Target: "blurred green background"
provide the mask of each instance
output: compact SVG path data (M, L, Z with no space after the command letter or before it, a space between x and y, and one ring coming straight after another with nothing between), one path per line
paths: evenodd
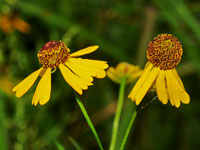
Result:
M181 63L177 67L178 72L182 79L186 90L189 94L191 98L190 104L186 105L182 104L179 109L171 106L170 104L164 105L158 100L154 101L144 109L140 110L143 106L155 97L156 93L151 92L146 95L143 102L138 107L138 113L132 130L126 145L126 150L194 150L199 149L200 143L200 94L199 90L200 82L200 0L147 0L48 0L44 1L38 0L0 0L0 16L1 20L0 25L0 150L65 150L75 150L74 143L76 142L85 150L97 150L98 146L93 135L88 126L75 100L72 88L64 81L60 71L56 71L52 76L52 89L50 101L45 105L35 107L31 105L31 101L35 88L37 84L34 85L28 93L21 98L17 99L11 89L21 80L40 67L37 57L37 53L44 44L51 40L63 40L73 52L91 45L100 45L99 51L83 57L109 61L108 62L110 66L116 66L119 62L124 61L137 65L143 68L146 62L146 51L148 42L159 33L170 33L177 37L181 42L183 46L184 52ZM94 85L84 92L81 98L96 128L105 150L107 150L109 146L111 135L113 118L117 102L119 86L107 78L94 80ZM126 86L126 98L119 130L117 149L126 129L132 113L134 105L127 96L134 84Z

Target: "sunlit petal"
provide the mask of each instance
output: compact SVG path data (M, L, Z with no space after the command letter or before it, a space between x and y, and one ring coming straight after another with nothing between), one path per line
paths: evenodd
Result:
M43 105L49 101L51 93L51 68L48 68L44 74L39 82L35 92L32 100L32 104L34 104L35 106L39 103L38 102L42 105Z
M172 71L175 77L178 81L180 85L184 88L184 86L181 79L178 74L175 68L173 69L172 70Z
M84 69L86 68L80 67L75 63L69 61L64 64L68 67L76 74L81 78L89 82L92 82L93 80L93 79L92 75L88 72L86 72L88 71Z
M89 85L93 85L90 83L89 83L86 81L82 79L73 73L72 72L72 71L67 68L67 67L62 64L60 64L59 67L62 74L66 82L76 91L81 95L82 95L82 89L85 90L87 89Z
M167 86L166 82L165 71L161 70L156 80L156 86L158 98L163 104L167 104L168 100L168 94L167 89L166 85Z
M75 57L85 55L91 53L95 51L100 47L96 45L97 46L91 46L80 50L69 55L72 57Z
M172 71L171 70L167 70L166 72L167 82L167 88L169 93L170 101L172 98L172 100L177 108L180 106L180 101L186 104L188 104L190 100L190 98L186 91L185 90L180 84L177 80Z
M17 85L13 88L13 92L17 91L16 92L16 97L20 97L24 95L32 86L34 82L35 82L43 68L42 68L38 69L38 70L34 72L30 75L27 77Z
M87 59L75 58L71 58L70 57L69 62L73 62L74 63L81 68L83 68L86 72L87 70L88 74L92 75L94 77L99 78L103 78L107 75L106 74L104 69L108 68L108 65L106 63L108 62L104 61L100 61Z
M159 73L160 69L161 68L153 68L145 82L143 83L141 87L137 92L135 96L136 105L138 105L142 100L145 95L150 88L157 77Z
M149 62L146 66L146 68L145 68L143 73L139 79L136 83L134 87L130 93L128 97L132 99L134 102L135 100L135 98L134 98L137 93L137 91L141 88L143 84L147 79L150 74L150 72L153 67L154 66L150 63Z

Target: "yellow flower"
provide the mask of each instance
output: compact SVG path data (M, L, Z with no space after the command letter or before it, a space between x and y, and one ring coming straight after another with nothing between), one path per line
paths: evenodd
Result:
M182 82L175 68L179 63L180 62L183 51L182 46L178 39L170 34L161 34L156 37L148 44L147 55L148 61L146 65L143 73L139 79L130 93L128 97L135 101L137 105L141 102L143 98L152 85L155 84L156 89L158 97L158 98L163 104L167 104L168 100L170 100L172 106L179 107L180 107L180 102L187 104L190 102L190 98L188 94L185 90Z
M91 46L78 51L71 54L69 49L64 42L60 41L50 41L44 45L38 53L38 57L39 61L43 66L39 69L34 72L13 88L13 91L16 92L16 96L19 97L23 96L32 86L40 74L41 78L38 84L32 100L32 105L37 105L38 102L42 105L48 102L50 98L51 88L51 73L55 71L58 66L66 82L77 92L81 95L83 90L88 89L88 86L91 86L93 81L93 77L100 78L104 78L106 74L105 73L104 69L108 68L107 62L103 61L87 59L78 58L76 57L91 53L98 49L98 46Z
M132 82L133 81L137 78L142 74L143 70L141 70L139 66L135 66L125 62L121 62L115 67L117 68L109 67L109 69L107 71L107 76L113 81L118 83L122 83L121 82L124 77L126 79L126 83Z

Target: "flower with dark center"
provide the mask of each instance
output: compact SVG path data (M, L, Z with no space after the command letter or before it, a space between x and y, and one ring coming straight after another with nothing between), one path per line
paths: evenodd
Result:
M39 64L42 64L42 67L34 72L26 78L13 88L13 91L16 92L16 96L19 97L23 96L32 86L40 74L41 78L39 82L33 97L32 102L33 105L37 105L39 103L42 105L48 102L50 98L51 90L51 74L58 68L59 68L66 82L77 92L81 95L83 90L88 89L88 86L91 86L93 81L93 77L100 78L104 78L106 74L105 70L108 66L106 61L103 61L87 59L78 58L76 57L91 53L97 50L99 46L91 46L73 53L71 55L69 49L64 42L60 41L50 41L45 44L38 53Z
M145 95L151 87L153 85L155 85L156 90L158 97L158 98L163 104L167 104L168 100L170 100L171 104L176 107L180 107L180 102L187 104L190 102L190 98L188 94L185 90L182 82L175 68L180 62L183 51L182 46L178 39L170 34L161 34L156 37L148 44L147 55L148 61L146 65L143 73L139 79L130 93L128 97L132 99L132 101L135 101L137 105L141 102Z

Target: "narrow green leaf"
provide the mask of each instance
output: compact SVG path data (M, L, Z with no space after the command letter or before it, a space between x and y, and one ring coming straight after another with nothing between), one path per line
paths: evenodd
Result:
M136 115L137 113L135 108L135 112L134 110L132 117L130 121L127 129L124 137L121 144L120 149L120 150L124 150L125 145L129 134L131 130L131 128L134 122Z
M76 149L77 150L82 150L82 149L76 141L71 137L69 137L70 142L71 142Z
M103 147L96 131L92 123L91 119L90 119L88 114L86 110L79 97L76 93L75 96L75 98L84 116L86 120L94 135L99 146L100 150L103 150Z
M56 140L54 142L57 148L57 150L65 150L64 146L62 144Z

